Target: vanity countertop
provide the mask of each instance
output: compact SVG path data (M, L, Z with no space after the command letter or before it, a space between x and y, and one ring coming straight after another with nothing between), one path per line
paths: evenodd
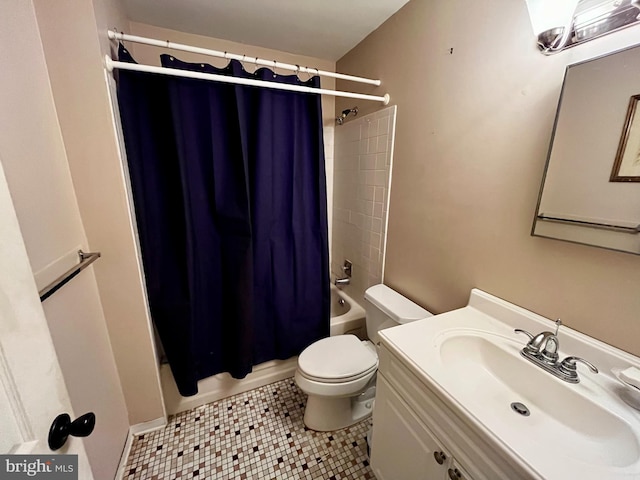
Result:
M629 405L634 403L640 407L640 392L635 395L614 376L614 371L632 366L640 368L639 358L564 326L559 329L560 359L570 355L584 358L597 366L601 373L595 374L578 364L580 383L572 384L555 377L521 356L520 351L529 339L514 332L517 327L535 335L543 331L555 331L554 322L475 288L466 307L429 318L385 330L380 333L382 343L471 429L480 434L491 444L524 470L545 480L574 478L600 480L640 478L640 412ZM515 401L525 405L530 414L525 417L510 407Z

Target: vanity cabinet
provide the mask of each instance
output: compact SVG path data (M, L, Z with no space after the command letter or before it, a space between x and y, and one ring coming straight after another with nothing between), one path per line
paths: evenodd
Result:
M620 369L632 367L640 369L640 359L566 327L561 331L562 357L576 355L596 364L601 371L596 376L580 366L580 383L568 383L544 370L520 355L525 343L515 329L537 332L549 331L554 322L474 288L466 307L380 331L378 388L373 416L371 465L379 480L442 480L464 478L476 480L640 480L640 412L633 407L630 387L624 387L616 376ZM440 466L434 459L444 460Z
M452 455L400 397L383 377L379 375L377 384L376 403L376 412L374 418L374 436L372 452L372 467L378 480L472 480L462 467L453 459Z
M373 447L371 453L372 467L376 476L377 480L399 480L446 479L451 457L447 449L441 449L441 444L416 416L383 377L378 375L374 421Z
M371 454L371 466L378 480L511 480L532 478L508 464L483 437L465 425L409 368L385 346L383 341L380 351L380 365L378 374L375 407L373 415L373 432Z

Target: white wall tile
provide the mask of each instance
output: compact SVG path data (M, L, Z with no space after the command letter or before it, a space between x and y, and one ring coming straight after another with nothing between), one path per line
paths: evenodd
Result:
M370 152L369 151L369 139L362 139L364 140L360 140L359 145L358 153L361 155L365 155Z
M356 213L354 216L353 220L353 224L357 226L358 228L362 229L364 221L364 215L361 213Z
M381 235L378 233L373 233L373 231L370 235L370 243L372 247L375 247L379 249L381 248Z
M376 120L372 120L367 122L368 124L368 136L370 137L374 137L378 135L378 123Z
M377 218L382 219L383 210L382 203L378 202L374 202L373 205L372 214L374 218Z
M364 200L363 205L364 206L363 213L366 215L372 216L374 212L374 201Z
M378 121L378 135L382 135L390 133L389 132L389 116L381 118Z
M372 225L373 217L369 216L365 216L363 220L363 224L362 228L367 231L372 232L373 232Z
M362 155L358 158L360 158L360 169L363 170L373 170L376 168L377 162L377 156L374 154L368 154L366 155Z
M375 195L375 187L371 186L363 186L363 197L361 197L365 200L374 201Z
M374 233L382 234L383 231L382 226L382 219L378 218L372 217L372 221L371 230Z
M371 170L365 172L365 184L368 185L375 185L375 171Z
M378 151L377 147L378 143L378 137L372 137L368 139L368 153L377 153Z
M363 240L362 257L368 261L369 258L370 260L370 249L368 243L368 235L366 235L366 231L364 235L363 233ZM365 243L365 236L367 240Z
M375 113L348 122L334 129L333 139L326 139L334 144L334 205L332 249L332 271L334 275L342 275L341 266L345 258L350 259L354 265L353 277L348 291L357 301L361 301L366 287L381 282L385 243L385 214L387 210L389 169L391 163L390 148L395 122L395 107L390 107Z
M377 147L375 151L375 152L379 153L383 153L387 151L387 147L388 135L382 135L378 137L376 137L377 141Z

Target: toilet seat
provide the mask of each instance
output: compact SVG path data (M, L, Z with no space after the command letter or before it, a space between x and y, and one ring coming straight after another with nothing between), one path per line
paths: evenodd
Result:
M298 359L298 372L308 379L325 383L340 383L352 381L371 374L378 368L378 360L374 345L369 346L370 342L363 342L354 335L340 335L322 339L307 347L300 355Z

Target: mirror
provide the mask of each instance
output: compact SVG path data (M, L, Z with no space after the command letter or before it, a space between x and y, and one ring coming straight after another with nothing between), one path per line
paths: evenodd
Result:
M640 87L640 47L634 47L585 62L568 66L558 107L545 173L543 177L532 235L557 239L631 253L640 254L640 109L636 109Z

